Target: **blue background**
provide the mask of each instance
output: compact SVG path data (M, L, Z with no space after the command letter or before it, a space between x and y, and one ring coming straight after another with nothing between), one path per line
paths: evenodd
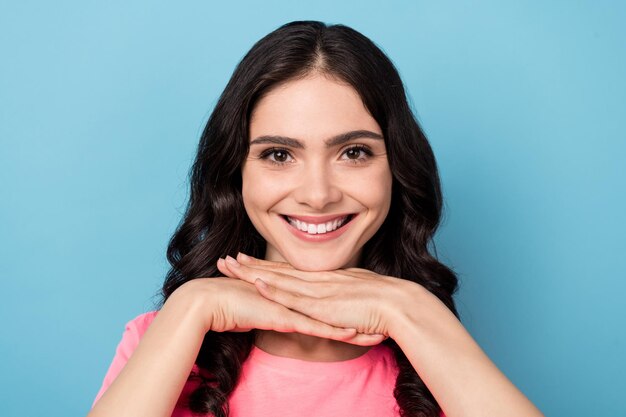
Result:
M447 211L436 241L440 258L458 273L461 285L457 300L465 324L490 357L548 416L625 415L626 334L625 198L626 117L626 7L619 1L517 1L317 2L270 1L214 5L207 2L148 2L23 1L0 3L0 271L2 282L0 349L0 416L65 416L86 414L105 374L126 321L154 307L167 264L164 256L167 242L181 216L187 194L186 177L203 125L238 61L255 41L287 21L305 19L348 24L374 40L395 62L406 84L413 107L432 144L439 162Z

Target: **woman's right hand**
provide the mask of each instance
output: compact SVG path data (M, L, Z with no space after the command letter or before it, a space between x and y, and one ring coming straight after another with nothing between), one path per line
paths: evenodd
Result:
M379 344L385 336L377 335L358 334L355 329L347 329L335 327L289 309L260 295L254 285L241 280L225 277L199 278L186 282L174 292L168 301L173 301L180 298L188 305L199 305L205 331L225 332L230 331L236 332L247 331L254 329L271 330L279 332L293 332L365 346Z

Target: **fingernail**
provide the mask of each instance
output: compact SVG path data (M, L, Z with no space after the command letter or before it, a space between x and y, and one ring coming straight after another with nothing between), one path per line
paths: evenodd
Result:
M255 282L257 284L262 288L267 289L268 287L267 283L266 283L262 280L259 278L257 278Z
M230 256L227 256L226 258L226 262L230 265L234 267L239 267L240 265L235 259Z
M252 258L251 257L241 252L239 252L237 256L237 258L243 261L248 261Z

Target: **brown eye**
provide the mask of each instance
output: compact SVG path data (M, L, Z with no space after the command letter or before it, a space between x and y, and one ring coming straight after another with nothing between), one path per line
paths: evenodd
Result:
M292 158L288 150L279 148L271 148L262 152L259 156L260 158L268 161L276 165L281 165L285 164L290 163Z
M368 148L364 146L360 145L358 146L353 146L343 151L343 158L351 161L352 162L364 162L373 155L372 151Z
M358 159L361 155L362 150L357 148L352 148L346 151L346 155L348 158L349 159Z
M283 162L287 161L288 157L288 154L285 152L281 150L277 150L273 152L274 160L278 162Z

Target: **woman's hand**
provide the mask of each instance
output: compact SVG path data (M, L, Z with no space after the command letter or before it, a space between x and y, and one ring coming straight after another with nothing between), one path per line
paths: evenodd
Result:
M372 345L380 342L378 337L358 334L354 328L346 328L325 323L288 308L259 294L254 285L241 280L225 277L220 278L203 278L192 280L184 284L179 290L185 294L182 298L184 303L196 303L201 304L207 318L204 329L219 332L232 331L239 332L253 329L272 330L279 332L293 332L362 345Z
M379 334L393 338L448 416L504 415L526 417L544 416L506 377L485 354L450 310L434 295L418 284L402 279L384 276L364 269L350 268L344 270L311 272L297 270L286 263L269 262L239 254L236 261L231 258L218 261L218 267L225 275L254 284L259 293L266 298L305 315L333 326L354 328L361 334Z
M379 335L381 341L390 336L393 325L393 315L398 313L398 303L408 301L407 292L409 287L418 285L401 279L380 275L366 269L354 268L331 271L300 271L285 263L266 261L239 254L237 260L230 258L218 261L218 267L221 272L230 277L239 279L254 285L260 294L264 297L289 309L335 327L348 328L355 328L358 333L365 335Z

